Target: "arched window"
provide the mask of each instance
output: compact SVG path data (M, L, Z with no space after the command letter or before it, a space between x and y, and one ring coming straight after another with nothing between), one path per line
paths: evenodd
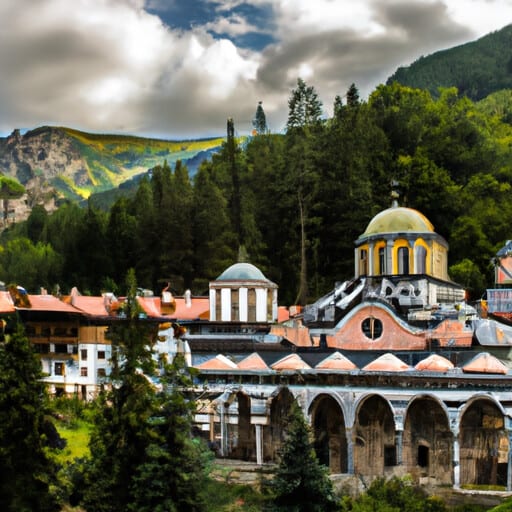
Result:
M415 274L426 274L426 250L424 246L418 245L415 249Z
M400 247L398 250L398 273L401 275L405 275L409 274L409 249L406 247Z
M385 275L386 273L385 249L384 247L380 247L378 252L378 256L379 266L378 273L381 275Z
M368 273L368 265L367 250L363 248L360 252L359 269L359 275L362 276L366 276Z

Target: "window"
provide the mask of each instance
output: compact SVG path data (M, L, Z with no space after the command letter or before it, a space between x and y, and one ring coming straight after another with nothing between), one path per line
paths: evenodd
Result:
M102 377L106 377L106 369L104 368L98 368L97 372L97 376L101 378Z
M88 353L87 349L81 349L80 352L80 357L82 361L87 361L87 357Z
M379 274L382 275L386 274L385 255L385 249L386 248L383 247L379 248L378 256L379 258Z
M368 271L367 266L367 253L366 249L362 249L360 252L359 269L359 276L363 276L367 275Z
M81 367L80 370L80 375L83 377L87 377L88 375L88 368L86 367Z
M105 351L101 350L98 350L98 351L97 355L98 359L105 359Z
M47 343L35 343L34 345L33 343L34 350L36 353L43 354L47 354L49 353L50 345Z
M64 363L60 362L55 362L54 365L54 375L59 376L65 375L64 374Z
M409 249L406 247L400 247L398 250L398 273L401 275L405 275L409 274Z
M384 466L388 467L391 466L395 466L396 464L396 449L394 445L386 445L384 448Z
M417 461L417 465L424 468L428 467L429 463L429 446L419 445L418 448Z
M68 353L68 348L67 344L55 344L55 353L66 354Z
M361 327L363 332L366 337L372 340L379 338L382 334L383 328L382 323L379 319L372 317L367 317L362 323Z
M415 248L415 273L418 274L425 274L426 272L426 248L420 245Z

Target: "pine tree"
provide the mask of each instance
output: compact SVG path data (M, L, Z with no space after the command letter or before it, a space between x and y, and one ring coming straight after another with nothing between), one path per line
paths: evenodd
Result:
M287 125L287 129L302 128L319 123L322 113L322 104L313 86L308 86L300 77L297 81L297 86L292 92L288 102L289 110Z
M327 512L339 510L339 501L334 492L333 486L328 474L328 469L320 464L314 451L311 432L299 407L295 402L292 408L289 419L289 424L279 464L272 482L274 494L271 510L275 511L306 512Z
M191 412L194 405L183 396L182 388L192 385L182 362L171 365L162 364L166 372L159 376L161 389L152 382L157 375L157 362L151 349L156 327L140 316L136 293L136 284L133 269L127 276L128 295L124 310L125 319L120 319L110 327L109 338L112 343L112 371L110 377L111 389L101 396L99 411L90 443L91 458L86 464L84 474L85 482L82 503L87 510L98 512L153 511L182 511L199 512L205 509L201 490L206 482L205 458L201 447L193 442L191 436Z
M51 491L56 482L56 467L47 454L43 441L45 388L41 380L41 367L20 327L14 334L5 336L7 340L0 342L0 510L8 512L42 512L58 510L57 503Z
M255 131L257 135L262 135L267 133L268 129L266 120L266 116L262 106L261 100L258 104L253 122L252 123Z

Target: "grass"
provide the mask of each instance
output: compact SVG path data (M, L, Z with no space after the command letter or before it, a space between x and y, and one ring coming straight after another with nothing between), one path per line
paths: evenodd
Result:
M72 422L57 421L56 425L59 435L67 441L66 447L57 454L57 460L63 464L73 462L75 458L80 458L89 455L88 443L92 426L91 424L81 419L77 419Z

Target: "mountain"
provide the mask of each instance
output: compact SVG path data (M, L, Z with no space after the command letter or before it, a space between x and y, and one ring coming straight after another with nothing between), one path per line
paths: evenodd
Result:
M428 90L434 97L438 97L438 88L456 86L459 92L474 101L480 100L492 93L499 90L512 88L512 24L498 31L493 32L475 41L442 51L437 52L429 56L420 58L408 67L401 67L387 80L387 84L398 82L403 85Z
M194 175L200 162L219 150L224 140L223 137L194 140L171 141L130 136L105 134L92 134L64 127L44 126L22 134L17 130L7 137L0 138L0 174L15 178L26 187L27 195L16 206L16 219L24 218L33 205L43 203L49 212L54 209L60 199L82 200L95 193L116 189L124 183L146 172L151 168L166 161L172 167L178 159L187 165L190 175ZM25 212L22 205L26 205Z

